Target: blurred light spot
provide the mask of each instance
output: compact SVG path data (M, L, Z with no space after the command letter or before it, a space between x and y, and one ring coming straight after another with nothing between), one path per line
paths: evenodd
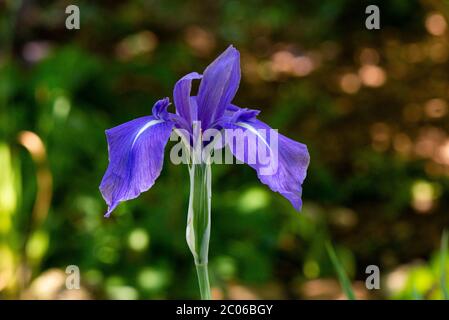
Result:
M433 35L436 36L440 36L444 34L446 30L447 26L447 23L444 17L439 13L434 12L429 15L428 15L425 21L425 26L428 32Z
M311 59L311 58L305 56L301 56L299 57L295 57L293 60L292 67L292 71L293 75L300 77L308 75L309 73L313 71L314 67L314 65Z
M38 276L22 294L20 298L27 300L83 300L92 299L92 298L87 290L81 286L79 289L73 290L66 288L66 281L67 275L62 270L56 269L49 269Z
M70 111L71 107L70 101L65 97L64 96L60 96L55 99L55 101L53 107L53 113L55 117L60 119L62 120L66 119Z
M234 300L255 300L259 298L257 294L252 290L249 288L242 285L234 284L230 284L228 287L228 293L229 299Z
M225 256L220 256L222 257L217 257L214 261L214 266L215 264L216 271L220 276L222 278L226 280L230 279L235 275L236 271L236 264L233 258Z
M314 64L311 58L305 55L301 56L297 56L293 55L290 51L284 50L280 50L273 54L271 61L271 68L274 73L283 74L287 74L296 76L300 77L305 76L312 72L314 68Z
M139 228L133 230L130 234L128 238L128 243L130 248L136 251L141 251L146 250L149 244L150 240L150 238L148 233L145 229Z
M396 151L401 154L406 155L410 153L412 148L412 143L411 139L407 135L403 133L399 133L394 136L393 142L393 146Z
M245 213L249 213L257 210L265 208L269 203L269 194L264 190L258 187L254 187L245 191L240 197L238 201L238 205L240 210Z
M313 260L307 260L304 265L303 270L305 277L311 279L316 278L319 276L320 272L320 268L317 262Z
M148 267L141 270L138 275L138 281L139 285L144 289L153 291L157 291L163 289L168 283L168 277L167 273L157 269Z
M49 243L49 237L48 233L42 230L37 230L39 231L34 232L29 239L26 246L26 253L28 258L32 260L39 261L44 256L48 249Z
M272 68L274 72L279 73L287 73L291 71L291 67L293 63L294 57L294 56L291 52L284 50L275 53L272 57Z
M332 223L340 227L346 228L350 228L355 226L357 224L358 220L357 215L353 210L346 208L338 208L336 209L331 211L330 216Z
M435 282L434 280L434 276L431 270L426 266L418 266L412 271L410 276L414 287L417 291L422 293L427 292L433 287Z
M91 286L100 286L103 280L103 274L98 270L92 269L83 273L83 279Z
M444 164L449 166L449 139L447 139L443 144L439 146L436 159L438 163Z
M388 274L386 282L387 287L389 291L394 292L402 291L405 287L407 283L408 275L408 269L404 267L401 267Z
M116 48L116 53L117 57L121 60L128 60L136 56L151 52L156 48L158 41L156 36L153 32L146 30L147 31L142 31L136 34L131 35L120 41Z
M422 213L426 213L432 209L434 202L439 196L439 189L437 185L428 182L426 181L420 180L415 182L412 186L412 207L417 211Z
M138 291L134 288L130 286L108 286L107 288L106 286L106 291L109 297L114 300L137 300L138 298Z
M138 294L137 290L133 287L126 285L125 281L122 277L116 276L110 276L106 281L105 286L107 295L112 299L121 300L134 300L138 298Z
M438 118L442 117L446 115L448 110L448 106L446 102L442 99L441 99L435 98L437 99L432 99L426 102L424 108L426 115L430 118Z
M361 84L360 79L357 74L353 73L347 73L342 76L340 80L340 84L341 88L345 93L352 94L356 93L360 88Z
M438 147L445 139L446 135L444 131L438 128L434 127L425 128L420 131L415 144L415 153L419 156L426 158L432 158L436 153Z
M361 50L360 57L360 61L362 65L374 65L378 64L380 60L379 54L376 49L370 48L364 48Z
M45 158L45 148L43 143L40 137L36 134L30 131L22 131L19 135L18 139L21 144L29 151L33 159L37 162L42 162Z
M224 299L224 294L222 289L218 287L213 287L215 286L211 287L211 296L212 300L220 300Z
M106 286L121 286L125 285L125 282L123 278L119 276L114 275L109 277L108 277L106 281Z
M56 269L50 269L42 274L34 281L30 287L30 292L26 293L35 299L56 299L59 292L65 285L66 278L66 274L62 270Z
M216 45L216 41L213 33L210 32L198 26L191 26L186 29L185 34L185 39L187 43L195 52L199 56L207 56L211 54L214 49Z
M115 263L118 259L119 257L116 249L110 246L99 246L101 247L97 248L96 255L98 259L102 262L107 264L111 264Z
M423 157L429 158L433 155L435 147L435 142L430 138L426 137L422 137L416 142L415 147L415 153L420 156Z
M301 286L300 291L301 296L303 296L307 299L335 299L339 295L341 291L338 282L332 279L318 279L314 280L308 281Z
M359 70L359 75L361 79L363 84L370 87L379 87L383 85L385 83L386 79L386 74L385 72L381 67L373 65L363 65Z
M23 58L28 62L33 63L38 62L48 56L48 55L50 51L50 46L48 42L38 41L33 41L25 44L22 51Z
M98 220L98 213L102 211L103 207L103 204L99 202L98 198L90 196L82 196L80 195L73 200L74 202L75 208L80 211L85 213L89 218L89 222L91 223L94 221L96 227ZM95 219L90 219L91 217Z
M272 282L267 282L263 284L256 285L253 289L255 293L259 298L261 300L274 300L287 299L284 287L279 282L271 281Z

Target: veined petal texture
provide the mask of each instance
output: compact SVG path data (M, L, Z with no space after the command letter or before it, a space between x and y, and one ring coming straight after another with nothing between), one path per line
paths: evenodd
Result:
M153 116L146 116L128 122L108 130L106 132L109 154L109 164L100 186L100 190L108 206L107 217L111 213L120 202L135 198L141 193L148 190L154 183L160 174L163 164L164 154L164 150L170 136L173 126L173 122L157 119Z

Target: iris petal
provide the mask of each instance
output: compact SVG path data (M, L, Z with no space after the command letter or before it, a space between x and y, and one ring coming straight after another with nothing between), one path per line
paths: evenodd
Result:
M231 134L225 133L226 144L229 145L231 151L238 160L248 164L257 171L258 179L272 190L279 193L290 201L294 208L299 211L302 206L301 193L302 195L302 184L306 176L307 169L310 159L306 145L300 143L290 139L279 133L260 120L252 119L246 121L241 119L236 122L228 122L222 126L226 129L233 129Z
M167 97L165 98L160 100L155 103L152 109L152 113L155 118L160 119L166 120L168 119L170 114L167 110L168 106L170 105L169 98Z
M162 168L164 156L164 150L171 133L174 123L160 119L153 116L147 116L136 119L113 128L106 131L109 153L109 164L100 186L100 190L108 206L107 217L113 211L120 202L136 198L141 193L148 190L154 183L160 174Z
M208 126L216 120L222 117L227 107L234 97L239 86L240 79L241 75L240 70L240 56L238 51L231 45L214 61L204 70L203 78L200 84L198 95L198 107L199 105L198 117L202 122L203 129L208 128Z
M197 119L197 111L196 106L192 103L190 94L191 92L191 84L193 80L197 79L201 79L201 75L195 72L193 72L188 74L182 78L176 83L174 88L173 97L175 104L177 112L188 124Z

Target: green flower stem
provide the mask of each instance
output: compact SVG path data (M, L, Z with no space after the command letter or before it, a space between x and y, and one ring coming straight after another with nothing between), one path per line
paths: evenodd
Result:
M211 299L210 288L208 274L208 254L210 234L211 220L211 171L210 164L200 163L198 164L194 163L189 166L190 180L190 194L186 233L186 239L189 247L194 257L198 278L201 296L203 300Z
M206 264L196 264L196 268L201 297L202 300L210 300L211 298L210 287L208 273L208 265Z

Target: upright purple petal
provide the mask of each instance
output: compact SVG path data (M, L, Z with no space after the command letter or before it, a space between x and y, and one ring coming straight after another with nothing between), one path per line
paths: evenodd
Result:
M239 85L241 75L240 68L240 57L239 53L233 46L229 46L219 57L208 66L204 72L202 81L201 81L198 94L198 117L202 122L203 129L208 128L208 126L223 115L227 107L231 102L235 95Z
M190 125L193 121L197 119L197 113L196 104L192 103L191 91L191 85L192 81L197 79L201 79L201 75L195 72L193 72L188 74L182 78L176 83L174 88L173 97L175 104L176 109L178 114Z
M238 160L248 164L257 171L258 178L272 190L279 193L290 201L294 208L299 211L302 206L301 193L302 195L302 184L305 178L310 158L306 145L300 143L283 136L260 120L254 119L237 118L237 121L227 123L222 126L226 129L232 129L232 132L226 131L224 137L231 151ZM244 115L249 114L245 111Z
M160 100L155 103L152 109L152 113L155 118L164 120L168 120L170 115L170 114L167 110L168 106L170 105L169 98L167 97Z
M100 185L100 190L108 206L107 217L111 213L120 202L135 198L141 193L148 190L154 183L160 174L163 163L165 146L170 136L173 126L172 122L159 119L154 116L147 116L136 119L113 128L106 131L109 153L109 165Z

